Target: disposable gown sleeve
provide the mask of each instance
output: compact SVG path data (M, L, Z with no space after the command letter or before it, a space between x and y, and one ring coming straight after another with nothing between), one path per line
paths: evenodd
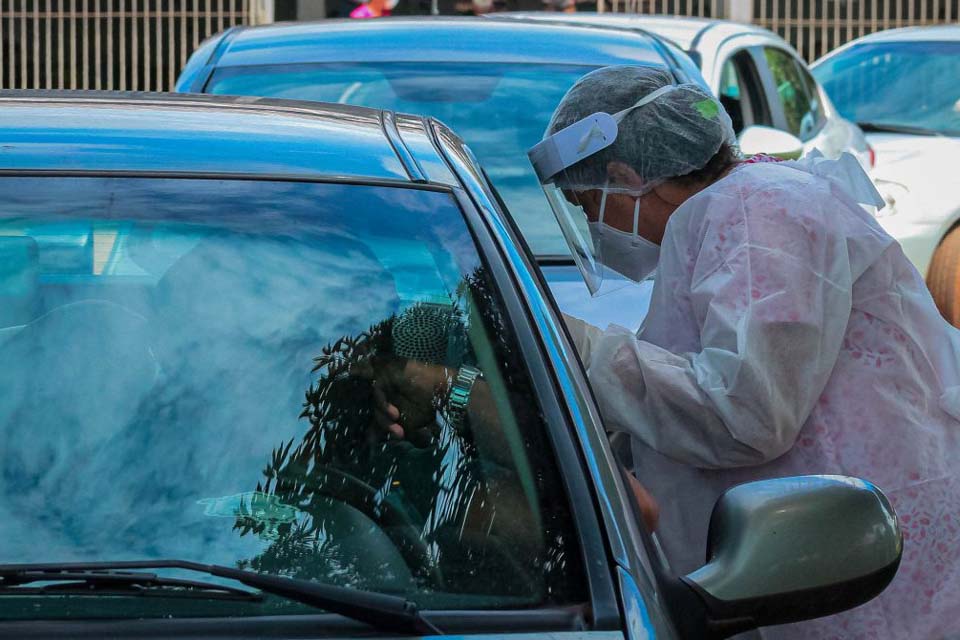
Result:
M711 210L699 228L683 230L699 245L690 288L690 300L702 347L697 353L674 353L642 340L626 329L612 327L590 339L588 373L609 428L629 432L655 450L678 461L701 468L724 468L760 464L777 458L790 449L824 389L839 354L851 308L852 277L846 244L839 233L831 234L831 199L783 191L743 197L703 198L698 202ZM675 242L685 245L677 253L686 252L690 242L683 236Z
M590 324L583 320L574 316L563 313L563 319L569 332L574 345L578 352L583 363L590 363L592 346L603 335L603 331L599 328Z

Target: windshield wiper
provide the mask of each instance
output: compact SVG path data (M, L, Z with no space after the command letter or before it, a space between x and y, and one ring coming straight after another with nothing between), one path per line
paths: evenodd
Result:
M865 132L879 132L900 133L910 135L935 136L942 136L943 134L938 131L914 126L885 123L867 122L857 122L856 124Z
M21 571L14 573L0 573L0 595L120 595L129 596L200 597L212 599L263 601L262 594L213 583L162 577L152 573L105 571ZM37 587L28 586L37 582L52 583Z
M124 585L130 586L150 577L169 584L169 580L148 574L132 575L129 570L156 569L182 569L234 580L253 588L359 621L381 630L404 633L444 635L431 623L422 617L414 603L401 597L296 579L221 566L174 559L170 560L123 561L111 562L23 564L0 564L0 587L15 587L17 593L24 593L15 586L46 581L77 581L104 587L110 580L115 586ZM229 588L193 582L207 588L225 591ZM249 593L234 588L230 593Z

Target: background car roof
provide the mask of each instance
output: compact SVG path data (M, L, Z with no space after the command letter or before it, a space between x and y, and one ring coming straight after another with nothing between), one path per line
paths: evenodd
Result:
M880 31L853 41L858 44L869 42L912 41L960 41L960 24L923 27L910 27Z
M238 29L225 33L208 63L224 66L326 62L434 62L438 61L500 63L573 64L595 66L618 64L650 64L664 66L663 59L650 38L638 33L598 29L572 25L543 24L535 21L497 21L478 18L393 18L377 20L333 20L311 23L293 23Z
M880 31L851 41L842 46L827 53L812 64L811 68L815 70L826 61L845 54L852 49L863 44L875 44L885 42L937 42L960 41L960 24L923 27L910 27Z
M653 33L672 42L686 51L696 50L696 46L708 30L717 36L726 37L736 34L755 34L774 35L765 29L752 25L717 19L679 16L584 12L569 13L553 12L512 12L501 14L490 14L493 19L516 18L556 22L568 22L620 28L639 28Z
M380 110L341 105L237 97L99 92L41 92L17 91L0 93L0 170L114 171L297 175L305 177L410 180L409 175L386 134Z

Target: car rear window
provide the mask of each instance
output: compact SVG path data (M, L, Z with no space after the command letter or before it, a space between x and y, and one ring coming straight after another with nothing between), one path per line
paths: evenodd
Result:
M0 177L0 458L0 564L174 558L226 565L405 596L430 609L521 608L583 601L583 577L571 518L532 386L497 292L454 200L449 193L380 186L197 179ZM409 372L438 371L447 389L464 368L479 375L467 397L469 411L458 413L449 393L438 392L419 405L393 394L410 437L386 440L374 426L378 383L394 371L392 392L418 382ZM103 611L96 597L67 604L39 596L33 606L0 607L0 617L97 617ZM132 598L122 615L208 615L217 602ZM304 607L269 597L261 603L230 602L231 615L303 613Z
M527 150L542 139L554 109L574 81L595 68L587 66L484 63L413 63L390 62L226 67L217 70L204 90L209 93L259 96L354 104L434 117L451 127L470 145L501 195L535 254L568 256L569 251L527 158Z

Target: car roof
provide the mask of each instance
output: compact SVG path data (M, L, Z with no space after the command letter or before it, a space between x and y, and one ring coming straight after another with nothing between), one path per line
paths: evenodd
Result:
M819 68L827 61L842 56L853 49L864 44L873 44L889 42L899 42L903 43L916 42L953 42L960 41L960 24L922 27L910 27L884 30L853 40L821 57L810 66L814 70Z
M554 22L564 22L623 28L635 28L650 32L670 41L686 51L696 50L696 45L707 31L716 32L715 35L725 37L737 34L759 34L770 35L770 32L757 26L725 20L695 17L614 13L580 12L573 13L551 12L511 12L503 14L495 14L490 17L520 18L542 20Z
M666 65L653 40L639 33L590 28L576 25L543 24L536 21L500 21L466 17L426 18L420 17L371 20L331 20L316 22L278 24L232 30L224 34L208 64L213 63L219 67L252 65L333 62L450 62L572 64L594 66L621 64L645 64Z
M960 24L943 25L922 27L911 27L885 30L874 33L856 40L856 44L882 42L959 41L960 41Z
M317 178L391 180L410 181L410 175L385 132L382 111L352 106L243 97L98 92L0 91L0 170L157 172L272 175Z

